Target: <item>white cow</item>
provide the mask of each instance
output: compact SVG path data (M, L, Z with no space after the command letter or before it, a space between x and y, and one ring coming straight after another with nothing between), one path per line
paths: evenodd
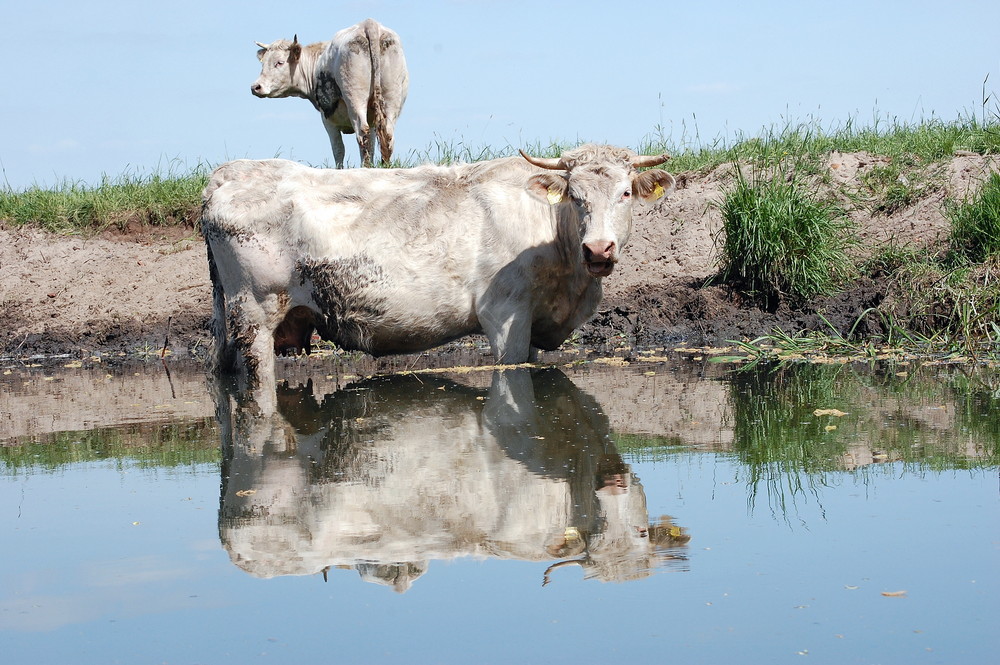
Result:
M390 162L394 146L394 128L408 93L408 73L399 35L370 18L360 23L337 32L332 40L302 46L295 36L291 42L283 39L267 44L259 43L258 57L262 64L261 74L251 87L252 94L263 98L300 97L308 99L321 114L324 126L329 136L337 167L343 169L345 150L341 134L356 134L363 166L372 165L374 142L377 134L383 165Z
M281 160L227 162L214 172L205 190L202 220L214 290L214 370L244 376L243 388L274 394L274 353L308 351L312 331L344 348L379 355L419 352L471 333L486 333L497 363L520 363L534 358L537 349L553 350L594 314L602 297L601 279L612 273L631 232L634 202L651 203L675 188L674 177L660 169L637 172L637 167L662 164L669 156L639 156L627 149L586 144L557 158L516 157L448 167L428 165L410 169L320 170Z

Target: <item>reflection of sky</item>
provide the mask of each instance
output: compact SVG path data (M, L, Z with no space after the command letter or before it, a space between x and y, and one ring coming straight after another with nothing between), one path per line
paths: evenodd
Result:
M541 587L544 563L464 559L434 562L405 595L360 580L355 570L331 570L327 584L318 575L259 580L233 567L218 540L219 472L208 465L188 475L105 468L98 465L69 466L54 473L0 478L0 529L4 535L0 572L0 652L5 663L211 662L482 663L536 662L577 663L658 656L682 662L799 662L842 663L990 662L1000 644L994 625L1000 582L997 526L1000 508L995 470L936 472L885 464L877 474L824 474L831 481L809 493L783 496L789 514L773 514L774 497L760 497L751 509L747 502L747 470L723 454L689 453L631 465L645 488L650 518L669 513L691 533L689 572L657 575L625 585L583 581L581 568L555 570L551 584ZM882 592L903 590L905 598L883 597Z
M184 482L166 482L156 470L120 472L93 464L66 468L54 474L34 474L0 483L0 504L16 508L5 531L18 546L5 548L0 601L0 630L44 631L121 616L137 616L191 608L206 604L198 578L206 575L201 561L221 556L213 527L218 479L217 467L208 464L198 473L176 478ZM208 519L201 531L189 530L191 514Z

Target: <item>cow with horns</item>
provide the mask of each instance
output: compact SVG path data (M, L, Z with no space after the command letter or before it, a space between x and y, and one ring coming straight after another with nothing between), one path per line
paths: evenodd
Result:
M537 349L554 350L594 314L602 298L602 279L612 274L630 235L634 207L655 202L674 189L674 177L661 169L637 170L666 162L668 155L640 156L628 149L586 144L554 158L516 157L448 166L427 165L406 169L319 170L284 160L239 160L225 163L214 171L204 192L202 223L214 292L214 367L218 373L234 373L245 378L244 386L274 395L274 354L308 352L313 332L345 349L380 355L419 352L469 334L485 333L498 363L521 363L535 358Z

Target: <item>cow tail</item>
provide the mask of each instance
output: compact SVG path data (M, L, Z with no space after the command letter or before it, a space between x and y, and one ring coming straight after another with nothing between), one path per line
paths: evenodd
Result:
M371 62L371 76L369 100L367 110L372 134L379 133L385 126L385 104L382 91L381 72L381 34L379 24L371 19L366 19L365 24L365 31L368 43ZM371 148L374 153L374 145L372 144Z

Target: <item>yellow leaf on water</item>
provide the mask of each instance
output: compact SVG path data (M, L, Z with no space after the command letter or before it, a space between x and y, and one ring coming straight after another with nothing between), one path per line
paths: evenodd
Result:
M247 489L249 490L241 490L236 492L236 495L240 497L250 496L256 493L256 490L252 489Z
M823 429L828 432L833 431L837 429L837 425L828 425Z
M908 594L906 590L902 590L898 591L886 592L881 592L881 595L887 597L904 597Z
M847 414L837 409L817 409L813 411L813 415L817 417L824 416L830 416L841 417Z

